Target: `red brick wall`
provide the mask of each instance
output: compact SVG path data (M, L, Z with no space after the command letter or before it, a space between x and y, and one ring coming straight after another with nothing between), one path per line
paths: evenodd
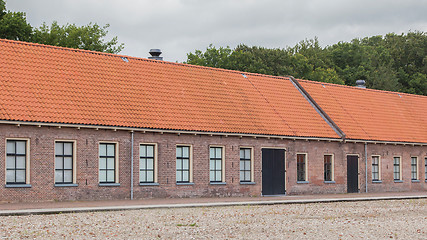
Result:
M361 193L365 190L365 172L364 145L362 144L315 141L269 139L265 138L212 136L204 135L144 133L137 131L134 135L134 198L169 197L191 197L260 196L262 191L261 149L271 147L286 149L286 194L308 194L345 193L347 189L347 168L346 155L351 154L359 154L359 184ZM130 199L130 171L131 133L123 131L48 127L0 125L0 197L0 201L85 200L116 199ZM400 145L368 144L368 188L369 192L392 191L427 191L424 172L424 159L427 155L427 147ZM30 180L31 188L5 188L5 148L6 138L30 138ZM76 140L77 187L54 187L54 144L54 140ZM102 187L98 185L98 149L99 141L111 141L119 143L119 187ZM139 143L158 143L158 186L139 186L139 147ZM175 148L176 144L188 144L193 146L193 167L194 185L176 185L175 180ZM209 180L209 145L220 145L225 147L225 175L226 185L210 185ZM239 146L250 146L254 148L255 165L254 170L255 174L254 185L242 185L239 181ZM308 183L297 183L296 178L296 153L308 153ZM334 183L324 184L323 179L323 154L334 154ZM371 183L371 155L381 155L382 183ZM395 183L393 179L393 159L395 155L402 156L403 183ZM418 156L419 160L420 182L411 182L410 156Z

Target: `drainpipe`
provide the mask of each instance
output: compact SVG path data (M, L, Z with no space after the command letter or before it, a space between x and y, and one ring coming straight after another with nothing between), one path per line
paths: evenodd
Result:
M368 164L367 149L367 143L366 141L364 146L365 156L365 192L368 193L368 171L367 173L368 169L367 164Z
M134 163L134 156L133 158L134 152L134 133L135 132L131 131L131 184L130 188L131 190L130 195L130 199L133 200L133 189L134 181L133 177L134 179L133 173L134 173L133 169Z

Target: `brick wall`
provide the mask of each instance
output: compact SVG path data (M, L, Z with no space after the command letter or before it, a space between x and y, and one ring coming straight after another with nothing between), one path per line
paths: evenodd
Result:
M205 135L145 133L134 132L134 198L169 197L197 197L260 196L262 192L261 148L286 148L286 194L308 194L345 193L347 189L347 155L359 155L359 188L362 193L365 189L365 156L363 144L317 141L269 139L265 138L213 136ZM130 198L131 133L126 131L47 127L28 126L0 125L0 190L0 201L22 201L126 199ZM423 146L379 144L368 144L368 192L393 191L427 191L424 169L424 159L427 155L427 147ZM30 188L5 188L5 144L7 138L30 138ZM54 183L54 140L76 140L76 155L77 187L57 187ZM119 147L119 186L98 186L98 146L100 141L117 142ZM139 186L139 147L140 143L158 143L158 186ZM193 185L177 185L175 181L175 150L177 144L191 145L193 150ZM225 146L225 185L212 185L209 181L209 145ZM239 183L239 149L242 146L254 148L254 185L244 185ZM296 153L306 153L308 162L308 183L297 183ZM334 158L334 183L323 183L323 154L332 154ZM371 155L381 155L381 173L382 183L373 183L371 179ZM393 180L393 156L402 156L403 182L397 182ZM419 182L411 182L411 156L417 156L419 161Z

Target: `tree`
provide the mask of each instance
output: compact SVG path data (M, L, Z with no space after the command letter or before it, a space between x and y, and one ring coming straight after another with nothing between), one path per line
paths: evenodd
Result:
M83 49L104 52L117 53L124 49L124 43L119 44L116 36L109 41L104 40L108 33L108 24L102 27L95 23L90 23L85 26L77 26L74 24L68 24L61 26L55 21L49 26L45 23L38 28L34 28L27 22L25 13L21 12L14 12L6 11L6 5L4 0L0 0L0 38L23 41L33 42L50 45L66 47Z
M123 44L118 45L117 37L113 37L113 39L107 42L103 39L108 33L107 29L109 26L108 24L102 27L97 24L90 23L85 26L77 26L74 24L68 24L61 26L55 21L49 26L44 23L41 27L34 29L32 41L43 44L73 48L97 51L101 52L118 53L124 48Z

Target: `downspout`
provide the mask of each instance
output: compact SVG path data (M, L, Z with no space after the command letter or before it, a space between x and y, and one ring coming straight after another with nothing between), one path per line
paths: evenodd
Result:
M366 141L364 146L365 156L365 192L368 193L368 168L367 163L368 165L367 149L367 143Z
M135 132L131 131L131 175L130 173L131 177L130 195L130 199L133 200L133 193L134 177L134 173L133 169L134 163L134 133Z

